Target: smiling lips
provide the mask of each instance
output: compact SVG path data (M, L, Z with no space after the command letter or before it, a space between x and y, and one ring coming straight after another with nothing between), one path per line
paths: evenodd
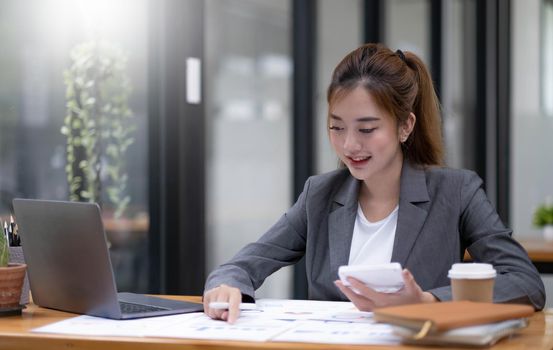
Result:
M366 164L369 160L371 158L370 156L364 157L349 157L349 156L347 157L350 164L355 167L356 166L362 166Z

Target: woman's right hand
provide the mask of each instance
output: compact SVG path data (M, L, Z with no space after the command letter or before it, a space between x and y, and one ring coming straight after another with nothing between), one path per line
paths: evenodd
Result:
M228 286L222 283L221 285L205 292L203 296L203 300L204 312L213 319L218 319L227 321L232 324L238 318L240 313L239 306L242 300L242 296L241 291L237 288ZM220 309L214 309L209 307L210 302L228 302L229 306L228 310Z

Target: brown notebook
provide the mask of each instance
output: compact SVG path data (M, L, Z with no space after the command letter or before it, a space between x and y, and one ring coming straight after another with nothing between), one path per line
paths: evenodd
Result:
M459 301L455 302L443 302L424 304L414 304L382 308L374 310L374 318L376 321L404 327L417 331L418 333L415 338L422 338L428 334L440 332L457 328L498 322L513 319L529 317L534 313L533 307L527 305L483 303L466 301Z

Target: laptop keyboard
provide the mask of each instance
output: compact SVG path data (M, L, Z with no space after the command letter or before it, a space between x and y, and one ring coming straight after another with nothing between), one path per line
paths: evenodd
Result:
M168 310L168 308L139 304L125 302L119 301L120 306L122 314L144 313L144 312L161 311Z

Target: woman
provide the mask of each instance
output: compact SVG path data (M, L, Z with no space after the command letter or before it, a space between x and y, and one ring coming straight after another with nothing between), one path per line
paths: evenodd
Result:
M305 256L310 299L329 300L350 300L361 310L369 311L376 307L409 303L432 302L451 299L451 288L447 273L453 263L461 262L466 248L475 261L491 263L497 271L493 301L527 303L540 310L546 301L543 283L523 248L511 238L512 231L505 227L483 191L481 179L472 171L448 169L442 166L443 150L438 102L428 70L414 53L394 52L380 44L367 44L348 54L335 68L327 94L329 136L332 146L345 168L309 178L302 193L292 208L256 242L246 246L230 261L214 270L207 279L204 296L204 310L210 317L234 322L239 315L238 302L253 300L254 292L271 273ZM351 287L345 287L337 278L338 267L342 265L387 263L392 261L402 263L404 287L396 293L379 293L354 280ZM229 311L209 308L211 301L229 301Z

